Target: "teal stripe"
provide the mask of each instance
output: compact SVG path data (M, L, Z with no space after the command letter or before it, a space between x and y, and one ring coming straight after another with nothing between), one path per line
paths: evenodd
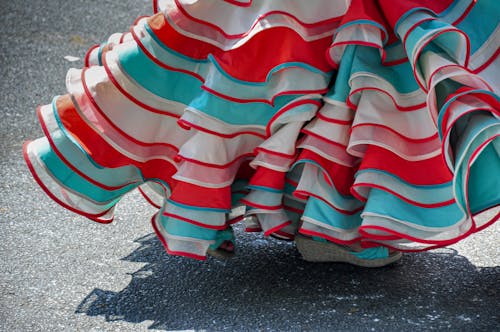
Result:
M157 65L148 58L137 45L130 45L126 48L122 48L117 51L122 69L133 79L140 85L152 93L164 98L186 104L198 95L201 87L201 82L193 77L179 72L171 71L162 68Z
M346 230L355 228L360 226L362 221L361 217L359 212L351 215L341 213L334 209L330 206L321 200L314 197L309 197L304 211L303 216L308 217L329 226Z
M72 144L78 148L81 152L82 153L87 156L88 160L94 165L94 167L103 169L104 167L101 166L94 161L80 145L65 128L62 122L58 113L56 103L59 96L55 96L52 102L52 109L53 115L59 128L63 133L66 138L71 141Z
M451 98L446 101L440 109L440 111L438 115L438 132L441 139L443 139L444 134L441 130L444 117L448 111L447 110L452 102L456 101L459 98L465 95L470 94L485 94L496 99L499 103L500 101L500 97L494 93L490 91L486 90L476 89L475 90L471 90L459 93L454 94Z
M345 103L350 92L350 87L349 80L351 75L353 63L357 47L357 45L347 45L345 49L342 57L342 61L340 62L338 71L336 75L334 85L326 95L329 98L340 102Z
M65 187L78 194L96 202L103 203L108 203L104 205L108 208L112 207L124 194L137 187L135 184L129 185L117 190L109 191L94 185L80 176L68 167L55 153L47 142L37 150L37 154L42 162L44 163L47 170L57 181Z
M234 233L232 227L229 226L227 229L220 231L219 230L216 234L215 243L211 245L210 244L210 248L214 250L218 248L224 241L230 241L234 244L235 238Z
M500 139L498 138L489 143L488 145L481 153L471 166L468 187L468 195L471 211L473 214L489 208L496 206L500 204L500 156L498 151L500 151Z
M160 222L163 227L168 233L172 235L192 238L196 239L205 240L211 241L216 239L217 235L217 230L205 228L168 216L163 215L162 209L159 214Z
M103 44L100 44L98 48L98 52L97 57L99 67L100 66L102 66L102 55L103 49L107 44L105 43L101 43Z
M250 103L239 103L226 100L204 91L188 105L224 122L236 125L255 125L266 126L277 111L287 104L295 100L298 96L294 95L290 95L278 96L275 100L274 105L254 102ZM302 104L289 111L299 111L307 112L312 109L316 110L319 106L308 104Z
M140 169L133 165L114 168L106 168L96 163L91 157L67 131L64 127L57 111L56 102L58 97L57 96L53 99L52 106L52 113L56 121L57 125L59 129L63 134L66 139L70 141L71 145L79 150L75 154L75 156L84 156L86 160L92 165L88 166L97 170L104 170L108 169L115 173L114 177L126 176L120 172L125 172L126 174L136 172L138 177L139 177L145 181L152 181L162 183L166 188L170 188L169 184L163 180L156 178L150 178L144 179ZM70 155L67 155L62 154L66 157Z
M82 155L80 150L73 145L62 133L61 131L51 132L52 140L57 149L69 163L89 177L98 182L108 186L119 186L135 182L137 185L143 182L141 175L135 167L128 166L113 168L96 168L88 159L86 155Z
M209 115L230 124L241 125L266 125L274 114L284 106L298 97L303 95L290 95L278 96L274 101L274 105L259 102L241 103L233 102L213 95L201 89L201 82L188 74L164 69L158 66L153 62L142 52L138 46L131 46L125 49L121 49L118 53L123 70L140 85L152 93L166 99L176 101L188 105ZM306 105L300 106L304 109Z
M284 191L284 193L288 194L292 194L296 189L297 188L293 185L287 182L285 182Z
M277 189L269 187L253 185L251 185L247 186L248 189L259 190L267 192L276 193L283 193L283 190L279 189Z
M91 178L103 184L110 186L118 186L133 182L139 183L144 181L143 180L141 175L135 166L126 166L114 168L110 168L96 167L94 163L89 158L88 154L84 153L68 139L62 130L50 131L50 136L56 148L64 157L69 163Z
M455 149L456 153L455 160L456 160L455 183L455 195L458 203L465 208L466 206L465 188L464 183L469 180L468 184L474 186L471 181L477 181L476 179L466 178L468 167L468 163L472 156L478 148L492 136L498 134L500 127L500 123L497 119L490 115L481 114L473 117L469 120L466 130L461 136L459 143ZM480 174L475 173L476 176L488 177L490 168L487 164L486 166L481 161L479 165L487 167L487 170L483 170L484 173ZM475 158L477 162L481 157L481 154ZM496 181L496 177L492 177L492 182Z
M238 206L240 205L239 201L244 197L246 196L246 193L240 193L240 191L245 191L247 186L248 182L247 180L237 179L239 180L235 180L231 186L231 193L232 191L231 198L231 204L233 207Z
M387 81L393 86L395 90L401 93L409 93L418 90L419 87L412 73L412 68L410 62L407 61L400 64L389 66L380 65L382 60L379 50L375 48L366 46L359 46L356 50L352 65L351 76L359 72L365 72L376 75Z
M469 38L472 53L473 53L482 46L494 31L499 22L500 12L500 2L497 0L481 0L476 2L472 9L468 14L457 26L457 27L465 32Z
M430 190L441 189L452 186L452 182L446 182L441 184L425 185L416 185L408 182L399 177L392 173L390 173L384 170L369 168L370 169L365 169L358 171L355 175L356 178L359 174L368 173L378 173L386 175L392 177L406 186L415 188L421 190Z
M372 213L408 222L420 226L434 228L450 227L458 223L464 218L464 214L457 204L453 204L440 207L427 208L416 206L406 202L391 194L376 188L372 188L363 212Z
M230 211L230 209L213 208L207 207L193 206L185 204L180 203L172 200L171 199L167 199L168 203L171 204L190 210L207 211L214 212L229 213Z
M413 55L414 50L419 43L429 31L435 30L435 34L442 30L450 27L450 24L439 21L433 20L423 22L409 33L406 40L405 47L407 51L409 57ZM452 32L454 40L452 40L448 43L440 43L439 46L448 48L452 53L456 50L458 45L457 42L460 37L456 32ZM425 46L424 50L429 50L435 47L437 40L442 40L443 36L450 35L448 32L447 34L438 36L438 39L431 43ZM439 52L439 48L435 51Z

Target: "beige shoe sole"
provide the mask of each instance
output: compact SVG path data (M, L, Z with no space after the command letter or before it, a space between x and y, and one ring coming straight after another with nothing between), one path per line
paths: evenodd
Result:
M382 267L393 263L399 260L402 256L402 252L394 252L385 258L375 259L362 259L352 254L349 250L342 247L331 242L320 242L304 236L297 234L295 240L297 248L303 259L310 262L336 262L347 263L358 266L372 268Z

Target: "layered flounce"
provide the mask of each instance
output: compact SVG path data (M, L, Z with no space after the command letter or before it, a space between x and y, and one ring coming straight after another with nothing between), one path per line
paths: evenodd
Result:
M85 58L84 70L70 70L67 79L68 95L56 98L52 105L41 107L40 118L47 137L25 145L26 158L35 176L50 195L65 207L100 222L111 222L115 203L127 192L139 186L146 197L161 209L152 219L153 226L170 253L203 259L208 248L231 238L230 225L248 215L247 230L263 230L266 234L284 238L293 238L303 202L293 196L292 173L286 175L297 154L295 143L304 123L310 120L322 104L322 95L327 91L333 72L323 55L348 6L322 1L322 9L297 3L292 6L268 2L250 5L232 2L156 1L154 16L138 18L129 32L114 34L104 43L90 49Z
M283 239L292 239L297 232L341 243L361 242L365 247L382 245L403 250L421 250L453 243L499 218L475 218L479 213L499 206L500 165L498 75L499 32L495 1L405 1L397 5L389 1L318 1L313 4L299 1L202 1L154 0L154 16L138 18L128 32L114 34L104 43L88 50L83 70L69 70L66 81L68 93L37 111L46 137L25 144L25 156L32 173L48 195L68 209L99 222L112 222L114 206L125 193L137 188L159 209L151 223L169 253L203 259L208 249L217 247L222 241L233 240L231 225L244 219L247 231L257 231Z
M453 243L484 227L499 218L500 193L496 188L500 183L499 135L500 131L498 93L498 60L500 31L496 14L500 8L495 1L406 1L396 5L389 1L353 1L328 50L329 60L338 71L334 87L324 98L325 104L314 119L303 130L305 136L299 145L302 151L297 163L306 165L296 193L307 200L300 232L340 243L362 242L365 247L381 245L407 251L428 249ZM480 218L476 217L487 210L492 210Z

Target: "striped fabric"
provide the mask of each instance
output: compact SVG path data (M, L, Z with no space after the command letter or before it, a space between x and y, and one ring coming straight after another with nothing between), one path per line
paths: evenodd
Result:
M66 77L68 95L55 97L52 103L39 108L38 115L45 137L24 144L24 156L33 176L50 197L68 209L101 223L112 222L114 206L124 194L137 188L160 210L152 218L153 227L169 253L205 260L207 249L233 237L231 225L244 219L247 231L258 231L282 239L293 239L296 232L342 244L361 243L363 247L383 246L405 251L425 250L454 243L491 224L500 217L500 63L498 59L500 42L500 6L497 0L403 0L346 0L288 1L155 0L153 16L137 18L129 32L112 34L105 43L92 47L85 56L85 69L71 69Z

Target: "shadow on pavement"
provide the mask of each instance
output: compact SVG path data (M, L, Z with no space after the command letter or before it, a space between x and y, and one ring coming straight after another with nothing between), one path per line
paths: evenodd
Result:
M93 316L103 316L109 321L120 320L130 322L153 321L150 329L177 330L336 330L372 331L376 330L447 329L464 331L494 330L500 323L498 314L500 267L477 268L452 249L405 255L401 261L392 266L379 269L358 268L343 264L314 264L302 261L293 244L280 242L251 234L240 234L237 257L228 261L220 261L210 258L204 262L168 256L154 234L136 240L141 246L123 260L147 263L144 267L133 273L131 282L126 288L118 292L96 289L83 300L75 312Z

